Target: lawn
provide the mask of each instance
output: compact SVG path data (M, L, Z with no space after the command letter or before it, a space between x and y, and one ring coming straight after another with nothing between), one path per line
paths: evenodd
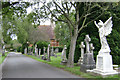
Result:
M0 55L0 64L2 64L2 63L8 54L10 52L6 52L4 57L3 55L2 57L2 53L0 53L1 57Z
M57 53L57 57L54 57L54 56L51 57L51 61L49 62L45 60L43 60L35 56L32 56L32 55L25 55L34 59L40 62L46 63L58 68L59 68L72 73L71 73L79 76L83 78L99 78L98 80L102 79L103 80L103 78L101 76L98 76L98 75L93 75L88 73L80 72L80 66L75 66L72 68L66 67L65 65L62 65L60 64L61 63L61 56L60 57L61 53ZM117 75L114 75L114 76L108 76L107 78L104 78L106 80L108 79L108 80L117 80L113 78L118 78L119 77L120 80L120 76ZM91 79L94 80L94 79ZM108 78L109 78L109 79ZM95 80L96 80L96 79Z

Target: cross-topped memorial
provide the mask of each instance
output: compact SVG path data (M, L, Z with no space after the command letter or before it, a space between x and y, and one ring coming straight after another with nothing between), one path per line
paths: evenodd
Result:
M86 53L84 54L84 56L80 56L83 57L83 64L80 65L82 67L80 68L81 71L86 72L87 70L90 70L95 68L95 61L94 61L94 56L93 56L93 44L89 44L90 41L91 41L91 38L89 37L89 35L86 35L84 40L86 44ZM81 48L81 51L83 53L83 51L84 49ZM82 43L83 44L83 43ZM91 45L91 46L90 46ZM81 46L82 47L82 46ZM91 52L92 52L92 53ZM82 55L82 54L81 55Z
M86 35L85 39L84 40L86 44L86 53L90 53L90 51L89 42L91 41L91 37L90 39L89 35Z
M81 41L80 49L81 47L81 56L78 61L77 65L83 64L84 51L85 46L83 41L82 43Z

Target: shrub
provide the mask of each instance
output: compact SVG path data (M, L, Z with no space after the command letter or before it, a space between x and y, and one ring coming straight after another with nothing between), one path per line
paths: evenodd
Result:
M43 41L39 41L35 44L37 44L37 48L40 49L41 49L41 54L43 54L43 48L46 47L47 49L49 42ZM39 51L39 50L38 49L38 51ZM46 49L46 51L47 51L47 50Z
M19 47L21 46L17 47L17 52L20 52L21 47Z
M24 53L24 49L28 47L28 45L29 44L25 43L21 45L23 46L20 48L20 51L23 55Z

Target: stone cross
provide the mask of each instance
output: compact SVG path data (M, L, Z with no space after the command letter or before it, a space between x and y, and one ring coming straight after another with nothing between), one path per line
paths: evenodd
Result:
M84 42L81 42L80 49L81 47L81 57L83 60L84 54L84 49L85 47Z
M89 35L86 35L85 39L84 40L86 43L86 53L90 53L90 48L89 50L90 46L89 48L89 42L91 41L91 37L90 39Z
M85 47L84 42L81 42L80 49L81 47L81 56L78 61L77 65L83 64L84 53L84 49Z
M47 60L50 61L50 45L49 43L47 50Z
M94 54L93 53L94 48L95 49L92 42L91 44L90 42L90 53Z

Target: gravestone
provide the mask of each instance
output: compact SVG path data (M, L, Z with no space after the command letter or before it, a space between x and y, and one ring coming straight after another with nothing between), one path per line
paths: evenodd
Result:
M30 48L28 48L28 55L30 55Z
M54 52L53 45L51 51L51 56L54 56Z
M62 59L61 63L62 65L66 65L67 64L66 51L67 48L65 44L62 52Z
M39 49L39 58L41 55L41 49Z
M52 47L51 52L51 56L53 56L57 57L57 56L54 51L53 46Z
M35 55L36 57L38 52L37 49L37 45L35 45Z
M31 54L34 55L33 53L33 49L31 49Z
M24 49L24 54L27 54L27 48Z
M86 36L84 40L86 44L86 53L84 55L83 62L84 63L80 65L80 70L84 72L88 71L86 70L91 70L95 68L95 63L94 58L92 53L90 53L90 47L89 42L91 41L91 37L90 39L89 35L86 35Z
M58 53L59 52L59 48L56 48L55 51L55 53Z
M33 55L33 52L31 47L30 50L30 55Z
M80 49L81 47L81 56L79 60L78 61L77 65L83 64L84 53L84 49L85 47L84 42L81 42Z
M47 61L51 61L50 58L51 54L50 56L50 45L49 43L47 50Z
M44 52L42 58L44 60L48 59L46 57L46 47L45 48L44 46L43 51Z

